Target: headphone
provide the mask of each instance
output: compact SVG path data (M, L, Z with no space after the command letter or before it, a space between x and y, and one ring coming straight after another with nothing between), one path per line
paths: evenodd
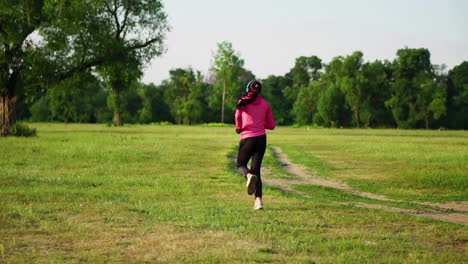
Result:
M247 94L248 93L249 93L251 89L250 90L250 85L257 80L251 80L247 85L245 90Z

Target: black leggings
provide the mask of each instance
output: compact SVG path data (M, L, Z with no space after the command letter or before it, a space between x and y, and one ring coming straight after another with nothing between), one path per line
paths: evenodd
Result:
M247 173L255 174L257 176L255 196L258 197L262 197L262 186L261 175L260 171L262 162L266 148L266 134L261 136L255 137L242 139L239 144L239 147L237 159L237 170L242 176L246 177ZM247 163L251 158L251 166L250 171L247 167Z

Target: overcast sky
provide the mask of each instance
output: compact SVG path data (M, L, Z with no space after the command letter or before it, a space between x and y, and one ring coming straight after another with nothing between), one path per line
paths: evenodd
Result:
M166 40L167 53L154 59L145 71L143 82L159 84L163 80L168 78L170 69L191 67L207 76L218 42L229 41L245 62L245 68L252 71L258 79L265 78L269 75L283 75L292 68L297 57L317 55L327 64L335 56L346 56L357 50L363 51L366 61L394 59L397 50L404 47L415 48L423 47L430 50L432 64L446 64L449 69L468 59L468 0L292 0L163 0L171 28Z

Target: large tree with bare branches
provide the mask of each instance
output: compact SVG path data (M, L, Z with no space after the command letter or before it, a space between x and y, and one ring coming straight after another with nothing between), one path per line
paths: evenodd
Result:
M58 82L85 71L92 71L99 74L107 83L112 95L109 101L115 113L115 125L121 125L119 100L129 83L141 75L142 67L153 58L164 51L163 42L168 29L167 18L161 2L157 0L44 0L0 0L0 133L3 137L8 134L11 126L16 122L15 113L15 105L24 96L37 89L45 89Z

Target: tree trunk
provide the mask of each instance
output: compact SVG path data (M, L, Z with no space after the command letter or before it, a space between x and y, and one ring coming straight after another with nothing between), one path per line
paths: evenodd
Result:
M16 124L15 105L15 97L12 98L7 95L0 95L0 135L3 136L7 136L12 125Z
M114 126L123 126L123 122L121 118L122 106L122 102L121 93L117 90L113 89L112 91L113 95L112 99L113 101L113 105L114 115L113 122Z
M121 117L121 112L117 111L114 111L114 125L117 126L123 126L123 123Z
M425 125L427 131L429 128L428 114L426 112L425 117Z
M225 101L226 85L226 81L224 80L223 84L223 88L222 103L221 118L221 123L224 123L224 109Z
M360 110L359 106L356 110L356 117L357 127L360 128Z

